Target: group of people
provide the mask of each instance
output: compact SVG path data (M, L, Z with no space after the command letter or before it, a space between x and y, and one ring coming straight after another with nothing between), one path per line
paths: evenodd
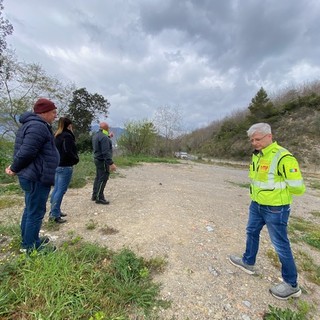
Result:
M267 227L271 241L279 257L283 282L270 288L271 294L279 299L287 299L291 297L299 297L301 293L297 278L297 270L287 233L287 228L293 195L302 195L305 191L305 186L297 159L290 152L273 141L270 124L265 123L256 123L248 129L247 134L254 150L249 170L251 203L249 209L249 215L246 231L246 249L242 256L230 255L229 262L249 274L255 274L254 266L259 247L260 233L265 224ZM5 171L10 175L18 175L21 187L25 193L25 206L21 222L22 248L26 250L40 249L47 243L48 239L38 237L42 221L46 211L46 204L50 191L50 187L54 184L51 199L50 219L58 223L63 223L65 214L61 212L61 202L70 182L72 175L72 167L79 161L70 119L64 117L60 118L57 132L53 135L50 127L56 117L57 113L54 103L46 99L39 99L34 106L34 112L27 112L20 117L21 126L16 137L13 162ZM109 177L110 171L117 169L112 159L112 143L110 139L109 127L107 123L102 122L98 133L94 135L92 140L96 175L93 186L92 200L99 204L110 204L104 196L104 190Z
M52 186L54 186L50 198L50 206L49 221L60 224L68 221L64 217L68 215L60 210L62 201L71 181L73 172L73 166L79 162L79 158L71 120L66 117L59 117L58 127L54 135L52 129L52 125L57 116L57 108L53 102L44 98L36 100L32 112L26 112L19 117L21 125L17 132L14 148L13 163L4 170L11 176L18 175L19 183L25 195L25 204L21 221L21 251L29 253L36 250L48 249L47 243L51 240L47 237L40 237L40 230L46 211L47 202ZM102 122L98 133L93 138L94 161L96 166L96 177L94 182L92 198L97 204L109 204L104 195L104 190L111 170L117 170L112 160L112 144L109 133L108 123Z

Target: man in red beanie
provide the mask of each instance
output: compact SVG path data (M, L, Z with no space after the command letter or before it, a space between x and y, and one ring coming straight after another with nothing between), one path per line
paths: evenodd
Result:
M19 179L19 183L25 194L25 207L23 213L21 222L22 250L28 253L35 249L40 250L44 248L49 239L45 237L40 239L39 233L46 210L46 204L51 187L54 183L55 171L59 163L59 154L56 148L52 131L51 126L57 115L57 109L53 102L47 99L40 98L34 105L34 112L26 112L20 116L19 120L22 125L17 132L14 149L13 163L6 169L6 173L11 176L17 175Z

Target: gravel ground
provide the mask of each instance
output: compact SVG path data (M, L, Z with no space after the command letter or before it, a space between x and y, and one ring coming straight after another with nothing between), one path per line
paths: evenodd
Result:
M71 231L89 241L96 242L115 250L127 247L143 257L164 257L168 262L166 270L161 274L156 276L155 280L162 283L161 297L172 300L172 307L162 312L163 319L185 320L190 319L219 319L246 320L261 319L269 305L285 308L295 308L293 302L276 300L269 293L269 287L281 281L279 269L273 266L266 254L272 247L265 229L261 235L261 244L256 267L259 274L254 276L247 275L230 264L227 259L229 254L242 254L245 243L245 231L249 201L248 190L240 185L248 183L247 170L182 161L179 165L161 164L145 164L128 169L118 169L118 177L108 182L105 194L111 204L106 206L96 204L90 200L92 184L88 184L85 188L68 190L62 206L63 211L68 214L68 222L59 226L59 230L48 233L58 245L67 238ZM316 220L309 212L320 209L319 191L308 189L304 196L295 198L292 208L292 215ZM318 307L320 298L319 287L307 281L304 274L300 274L299 282L303 289L303 294L300 299ZM0 219L5 220L19 219L21 207L8 210L0 210ZM309 253L320 266L320 253L300 244L293 244L294 251L303 250ZM119 231L108 235L102 231L108 227ZM87 225L96 223L96 229L88 230ZM318 309L314 319L320 319L320 309Z

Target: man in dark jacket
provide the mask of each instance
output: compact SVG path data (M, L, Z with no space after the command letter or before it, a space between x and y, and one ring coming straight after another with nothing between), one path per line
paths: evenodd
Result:
M22 249L27 252L31 252L34 249L42 249L42 245L48 241L47 237L40 240L39 233L46 210L46 204L51 187L54 183L55 171L59 163L59 154L56 148L51 127L52 122L55 120L57 113L56 107L52 101L41 98L34 104L34 113L28 112L21 115L19 120L22 125L17 132L14 149L13 163L6 169L6 173L12 176L17 175L19 179L19 183L25 194L25 206L21 222Z
M109 136L109 127L107 123L101 121L100 125L100 129L93 137L92 141L93 147L94 161L96 168L96 175L93 187L92 200L99 204L109 204L109 201L105 199L104 194L104 190L110 174L110 171L115 171L116 167L112 159L112 142Z

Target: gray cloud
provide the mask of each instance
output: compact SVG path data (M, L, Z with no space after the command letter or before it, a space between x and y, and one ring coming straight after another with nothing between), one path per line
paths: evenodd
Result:
M61 78L75 82L78 87L86 87L90 92L103 94L111 103L110 118L111 125L120 126L129 119L152 118L156 109L164 105L180 108L185 126L188 130L206 125L237 110L245 108L262 85L270 94L282 88L318 79L320 68L319 56L320 50L318 26L320 3L316 0L267 0L263 1L247 0L161 0L112 0L108 1L94 0L63 1L35 0L4 0L5 14L14 26L15 32L7 41L15 48L19 58L27 61L40 63L48 72Z

